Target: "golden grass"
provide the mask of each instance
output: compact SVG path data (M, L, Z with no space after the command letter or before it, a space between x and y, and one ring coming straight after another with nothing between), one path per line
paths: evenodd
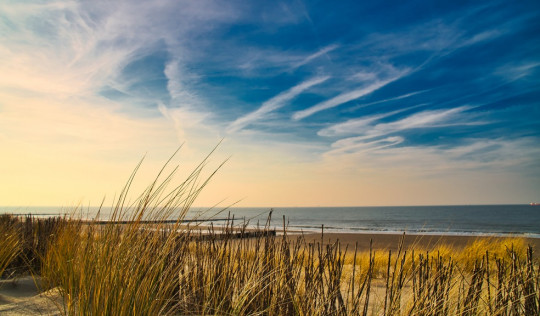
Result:
M96 221L85 222L72 218L56 226L54 232L40 235L39 245L48 244L40 258L42 278L48 287L57 287L63 298L62 313L66 315L371 315L539 315L540 267L530 248L520 239L492 241L478 240L459 250L443 245L429 251L419 248L404 249L401 245L396 252L370 250L369 252L347 251L337 242L333 244L308 243L302 237L278 236L268 233L268 226L262 229L267 233L240 239L229 221L221 230L210 229L203 235L196 228L188 230L181 226L183 217L198 194L215 172L201 179L206 160L179 184L169 190L176 168L170 173L160 172L154 182L133 202L129 204L127 196L135 173L131 176L117 201L109 222L104 225ZM2 239L11 242L15 250L19 242L11 237ZM176 224L166 224L172 215L176 214ZM4 229L1 234L19 236Z
M64 313L70 315L149 315L168 314L175 306L174 298L178 289L178 264L179 256L184 253L186 234L180 232L180 223L191 204L215 172L201 181L200 176L207 161L206 159L180 184L168 189L178 167L165 174L166 164L156 178L134 202L128 203L128 194L139 164L127 182L117 201L108 224L100 225L95 221L88 223L72 220L60 230L52 242L43 263L42 274L49 287L58 286L65 300ZM174 212L178 218L175 224L165 224ZM122 225L114 222L128 220L130 224Z
M301 238L268 234L250 238L238 238L230 223L222 230L211 230L202 235L196 230L181 230L178 224L136 222L101 225L72 219L61 223L55 234L44 234L51 244L43 259L42 277L50 287L57 287L64 297L64 305L59 306L66 315L108 314L115 315L163 315L172 314L195 315L372 315L522 315L538 313L539 266L522 239L476 240L464 248L456 249L441 244L428 252L425 248L403 249L395 253L380 250L369 253L345 251L338 243L327 245L307 243ZM21 234L5 234L19 238Z
M331 245L307 244L300 238L265 236L235 239L230 225L221 231L211 231L202 237L195 231L170 230L160 223L149 226L134 222L126 225L112 224L104 226L88 225L72 220L58 235L45 260L43 275L53 285L60 286L66 303L64 313L71 315L104 313L118 315L136 314L141 315L170 314L195 315L362 315L372 314L397 315L520 315L538 312L538 262L533 260L532 249L519 250L524 241L518 239L490 242L490 247L485 253L481 243L475 242L459 252L442 245L435 251L428 253L418 249L401 250L394 254L388 252L354 253L346 252L336 243ZM484 254L476 253L476 262L469 268L469 262L475 259L460 254L472 253L476 248ZM499 254L494 251L506 249Z
M66 220L62 218L54 218L38 219L31 216L16 216L5 214L0 215L0 251L3 257L2 261L4 266L3 275L16 276L26 274L38 273L41 267L42 259L47 251L47 245L57 230ZM6 262L5 258L9 258Z
M517 237L501 238L495 238L482 238L474 239L464 247L455 247L451 245L440 243L430 247L422 246L418 244L414 244L407 249L408 252L414 251L416 260L421 255L423 256L430 255L443 258L445 260L452 260L457 267L466 272L472 272L476 263L482 260L488 252L490 259L502 258L506 257L511 250L520 255L522 261L527 251L527 244L525 239ZM372 269L375 276L384 277L386 276L388 260L388 250L382 249L378 249L372 255L373 265ZM355 254L350 251L345 254L344 265L352 265L356 257L355 265L365 268L369 265L370 260L369 251L360 251ZM412 256L408 255L403 266L410 267L412 263ZM490 268L495 269L495 267Z
M15 226L5 220L1 220L0 223L0 276L2 276L8 267L14 260L19 254L21 250L21 246L20 237L18 232Z

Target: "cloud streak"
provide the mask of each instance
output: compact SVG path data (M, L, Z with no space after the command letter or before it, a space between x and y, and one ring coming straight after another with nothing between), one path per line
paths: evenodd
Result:
M363 131L369 130L371 127L371 123L378 121L384 118L389 117L402 112L413 109L418 107L428 105L426 104L419 104L419 105L381 114L372 115L364 117L353 119L348 120L344 122L332 125L326 128L319 131L316 135L327 137L340 136L350 134L357 134Z
M540 151L534 144L539 140L535 137L530 138L516 139L495 138L490 140L473 138L463 140L460 144L451 147L443 146L433 146L403 145L404 139L399 136L393 136L378 140L365 142L362 138L350 138L334 144L332 150L328 151L323 155L324 159L337 168L361 170L368 170L376 174L401 170L409 170L412 176L420 178L432 175L446 176L450 173L469 172L476 172L480 174L486 170L497 170L497 172L508 172L527 169L534 174L539 174L534 168L537 163L534 159Z
M352 112L364 107L370 106L372 105L384 103L393 101L405 99L428 91L429 90L420 90L422 91L417 91L409 93L395 97L376 101L364 104L362 104L349 108L349 112Z
M319 136L334 136L355 134L359 136L343 138L336 141L331 145L332 149L325 154L326 156L349 155L367 151L376 151L394 146L403 143L406 137L399 135L394 135L403 131L412 129L441 127L450 124L468 124L466 118L460 114L472 108L468 106L461 107L443 110L429 110L416 113L396 121L385 123L371 124L381 119L399 113L400 111L358 119L350 120L346 122L334 125L320 131ZM378 139L377 138L386 136L386 138Z
M399 79L404 76L406 72L386 80L376 81L370 84L365 87L340 94L328 100L319 103L315 105L304 110L298 111L292 115L292 119L297 121L301 120L321 111L333 108L345 103L355 100L361 97L369 94L385 86L390 83Z
M335 44L334 44L324 47L315 53L306 57L306 58L299 62L295 64L294 64L292 68L295 69L300 67L320 57L321 56L325 55L334 50L338 48L339 46Z
M469 106L463 106L444 110L429 110L416 113L400 120L388 123L380 123L364 131L364 135L363 138L370 138L389 134L411 129L420 128L431 128L445 125L452 121L452 122L466 124L463 117L460 117L459 114L472 108Z
M320 136L333 136L353 133L358 134L363 134L362 138L370 138L389 134L405 130L417 128L430 128L442 126L450 124L469 124L465 117L460 114L475 107L469 106L462 106L454 108L441 110L428 110L416 113L396 121L371 125L369 124L375 121L401 112L402 111L396 111L381 115L375 116L365 119L351 120L347 122L334 125L320 131Z
M267 114L284 106L293 99L308 89L314 86L322 83L330 78L329 76L325 76L321 77L316 77L303 82L276 96L264 102L260 108L237 119L228 126L227 131L229 133L233 133L242 129L248 125L261 119Z
M332 149L326 153L327 156L331 156L347 154L356 154L369 151L375 151L389 147L397 145L403 142L405 138L398 136L392 136L387 138L366 142L365 142L363 137L352 137L343 139L336 142L331 145Z

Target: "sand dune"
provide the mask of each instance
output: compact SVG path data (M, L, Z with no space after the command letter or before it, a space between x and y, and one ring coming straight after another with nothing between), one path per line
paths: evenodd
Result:
M8 316L37 315L61 315L59 308L61 300L60 293L55 289L40 293L41 282L39 278L35 279L29 276L19 278L0 281L0 314Z

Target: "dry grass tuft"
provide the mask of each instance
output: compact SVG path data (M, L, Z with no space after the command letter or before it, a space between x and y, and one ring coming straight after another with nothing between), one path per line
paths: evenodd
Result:
M15 225L12 224L10 216L5 215L0 216L0 276L3 276L5 271L20 253L21 249L20 237Z

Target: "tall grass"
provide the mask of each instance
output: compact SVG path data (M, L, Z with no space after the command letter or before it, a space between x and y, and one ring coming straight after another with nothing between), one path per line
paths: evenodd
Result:
M302 235L289 235L286 227L279 237L269 229L269 222L256 233L248 231L245 225L234 225L232 220L217 228L182 225L182 220L194 200L215 172L203 177L206 160L177 185L172 185L176 168L167 173L164 168L142 194L130 202L128 196L136 169L118 198L108 222L86 221L73 218L61 222L52 233L40 235L39 245L47 245L39 258L44 282L49 288L56 287L63 297L63 304L59 307L64 315L374 315L539 315L540 269L532 248L519 239L487 243L479 241L459 250L441 246L434 249L404 248L402 242L396 252L373 249L365 252L344 247L338 242L326 244L322 235L320 242L307 242ZM21 249L19 240L14 243L15 254ZM3 230L5 236L22 236ZM169 220L174 215L177 221L171 224Z
M468 264L437 253L407 251L401 248L397 253L385 252L384 272L376 276L378 251L372 249L366 256L368 264L363 267L359 252L341 248L341 244L306 243L301 236L279 236L269 233L249 238L238 238L245 230L234 230L230 223L222 229L192 230L173 231L164 226L139 226L112 224L105 227L89 225L74 221L59 234L55 246L49 252L44 275L61 289L66 303L64 313L72 315L91 314L140 315L174 314L195 315L536 315L540 312L538 298L540 280L538 266L530 247L521 252L510 246L502 256L493 255L488 251L469 269Z
M30 215L25 216L6 214L0 215L0 232L4 235L0 239L0 243L6 243L0 246L1 250L13 254L5 268L4 275L14 276L31 273L39 273L42 264L42 260L47 252L47 246L51 239L66 219L58 217L44 218L37 218Z
M20 254L21 248L20 237L15 225L11 222L11 217L5 215L0 217L0 277L4 275L4 273L9 266L15 259Z
M180 256L185 253L188 234L181 232L180 225L191 204L216 171L205 178L201 178L201 174L207 162L207 158L179 184L175 186L170 185L178 168L166 173L167 163L154 180L134 201L129 202L129 191L140 163L128 180L114 207L108 223L101 225L97 220L86 222L79 220L71 220L57 235L52 242L43 263L42 274L49 287L57 286L64 298L63 313L70 315L149 315L168 314L175 309L178 286L177 282ZM175 213L177 223L167 224L168 220ZM127 220L128 224L118 224Z

